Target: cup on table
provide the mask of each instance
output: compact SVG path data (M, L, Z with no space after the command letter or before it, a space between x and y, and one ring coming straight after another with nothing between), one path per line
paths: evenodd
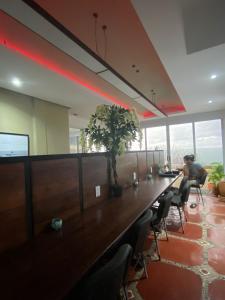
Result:
M51 228L56 231L60 230L62 227L63 222L62 219L58 218L53 218L51 221Z

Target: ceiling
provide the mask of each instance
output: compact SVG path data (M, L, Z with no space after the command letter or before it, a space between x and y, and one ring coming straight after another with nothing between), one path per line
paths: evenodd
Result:
M141 120L169 116L180 113L190 113L214 110L225 108L225 53L224 34L219 30L224 21L222 10L223 0L215 0L216 8L214 18L210 13L212 9L210 0L173 0L169 1L159 0L155 1L151 0L84 0L80 1L66 0L62 1L40 0L33 1L27 0L1 0L0 5L1 10L0 45L1 66L0 71L0 86L9 89L66 106L70 108L70 123L72 127L84 127L90 114L93 113L98 104L115 103L124 107L135 107ZM11 79L15 76L23 80L23 85L19 88L12 86ZM212 74L216 74L217 78L213 80L209 79ZM97 12L97 19L92 15ZM106 24L106 30L101 29ZM209 100L213 101L210 105Z
M225 24L225 0L172 0L168 1L162 0L132 0L132 3L141 21L163 64L186 108L187 113L191 113L220 110L225 108L225 36L224 32ZM213 74L217 75L216 79L210 79ZM208 103L211 99L212 103Z

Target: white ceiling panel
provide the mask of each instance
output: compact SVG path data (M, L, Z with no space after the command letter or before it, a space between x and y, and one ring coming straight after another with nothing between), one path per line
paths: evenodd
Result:
M136 98L140 96L138 93L131 88L125 83L112 73L112 72L108 70L98 74L99 76L117 88L127 95L132 98Z
M195 52L191 54L187 54L187 48L185 37L184 22L192 24L191 15L188 22L187 15L185 21L182 12L182 4L186 3L186 9L193 4L201 7L202 10L206 10L208 1L200 0L173 0L169 1L161 0L132 0L132 3L142 23L160 58L186 108L187 113L203 112L220 110L225 108L225 45L224 43L214 47L210 47L201 51ZM199 40L203 39L209 39L208 30L211 25L208 23L207 27L203 27L204 36L199 36ZM210 14L213 14L207 19L216 21L216 13L214 9L211 9ZM224 4L224 0L217 0L215 1L210 1L212 7L217 7L219 1ZM223 22L225 19L225 10L220 10L220 21L224 15ZM199 26L207 20L199 20ZM221 32L224 38L224 27L221 27ZM195 35L194 28L188 33ZM192 43L193 50L199 46ZM213 74L218 76L214 79L210 79ZM207 102L212 99L214 101L210 104Z
M0 8L5 12L16 19L39 35L47 40L55 46L78 61L85 66L96 73L101 71L105 69L105 67L93 57L89 54L81 47L70 39L55 27L47 21L41 16L20 0L9 1L7 0L0 0Z
M144 98L143 97L139 97L135 99L136 102L142 105L147 109L154 113L158 116L163 117L165 117L164 114L163 114L155 107Z

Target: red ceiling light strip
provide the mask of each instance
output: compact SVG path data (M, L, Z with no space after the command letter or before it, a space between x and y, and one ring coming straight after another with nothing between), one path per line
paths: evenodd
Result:
M142 113L140 114L145 118L149 118L157 116L153 113L154 112L149 111L145 111Z
M73 82L82 86L105 98L105 99L118 105L126 109L130 109L130 107L126 104L119 100L111 96L95 87L83 81L71 72L65 70L61 68L52 62L47 60L46 59L42 57L32 53L18 46L11 42L7 39L3 38L0 37L0 45L2 45L8 49L9 49L20 54L25 57L28 58L38 64L43 66L49 70L53 71L53 72L58 74ZM150 111L145 111L139 114L143 117L148 118L155 117L156 115Z
M111 96L97 88L83 81L71 72L63 69L58 66L54 63L50 61L49 61L42 57L32 53L16 45L7 39L0 37L0 45L2 45L8 49L9 49L20 54L25 57L28 58L38 64L64 77L69 80L86 88L103 97L107 100L116 104L126 109L130 109L130 107L126 104L119 100Z
M173 106L167 107L163 106L160 108L168 114L171 114L180 112L184 112L186 111L184 106L182 105L175 105L177 106Z

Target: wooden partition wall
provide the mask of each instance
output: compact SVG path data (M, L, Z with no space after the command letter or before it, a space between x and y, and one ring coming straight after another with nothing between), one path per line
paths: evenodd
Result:
M42 231L53 217L58 217L63 219L67 219L73 215L80 213L79 181L79 165L78 158L61 158L63 159L40 160L31 160L31 177L33 212L34 232L37 234Z
M23 162L13 162L11 163L6 163L0 164L0 224L0 252L14 247L25 242L28 238L27 221L26 195L25 182L25 166Z
M11 158L0 158L0 218L1 222L0 231L0 253L7 250L17 247L33 237L49 229L49 225L52 218L57 217L62 218L64 222L70 218L75 217L84 211L101 202L106 201L109 197L110 176L109 167L109 161L105 153L97 153L93 154L78 154L38 156ZM137 152L128 152L118 158L117 165L119 181L122 186L127 187L131 185L133 181L133 173L136 172L138 180L144 180L150 168L155 165L163 164L163 151L139 151ZM100 186L101 196L96 198L95 190L96 186Z

